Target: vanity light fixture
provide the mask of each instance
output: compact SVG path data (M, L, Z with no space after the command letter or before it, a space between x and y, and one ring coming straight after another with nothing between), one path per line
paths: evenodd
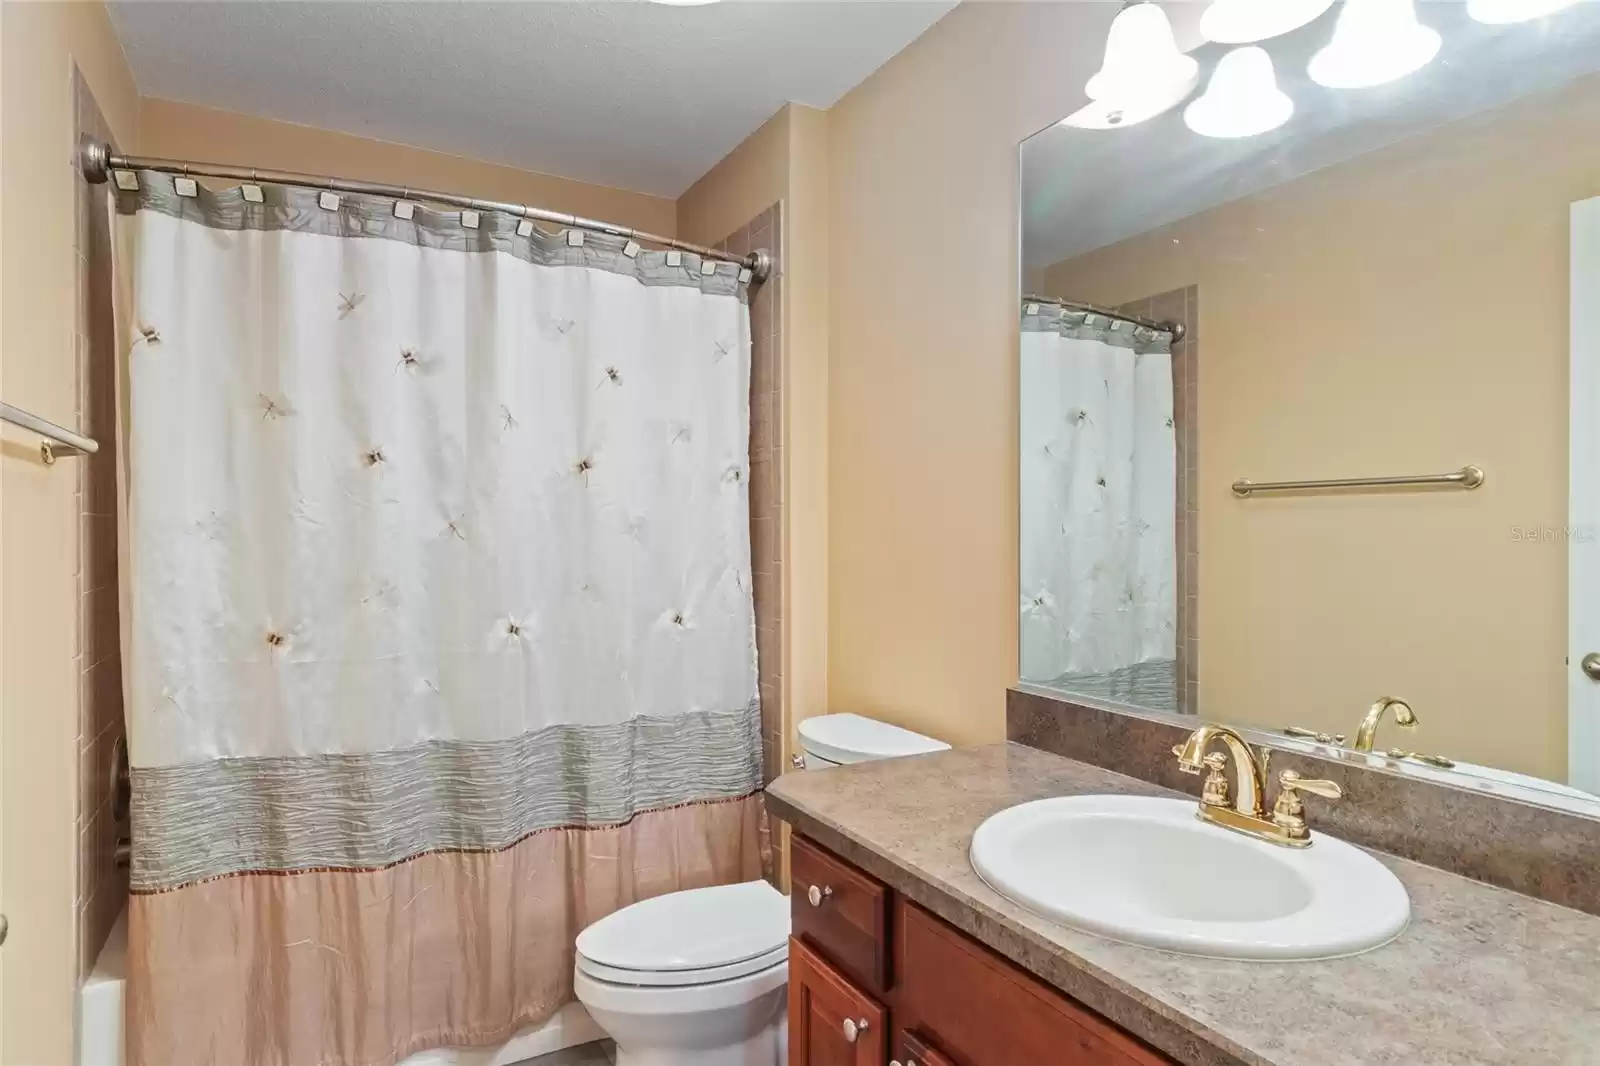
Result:
M1097 128L1111 128L1143 122L1175 106L1188 96L1198 81L1198 61L1178 50L1169 19L1159 5L1145 0L1124 7L1114 19L1109 33L1102 68L1086 83L1086 93L1094 103L1065 120L1066 124Z
M1308 67L1309 77L1322 86L1341 89L1370 87L1397 80L1423 67L1437 55L1441 44L1440 33L1418 22L1414 0L1345 0L1330 43L1314 55Z
M1468 14L1478 22L1493 25L1517 23L1547 16L1575 4L1579 0L1468 0L1467 7Z
M1265 50L1255 45L1231 50L1219 61L1204 93L1184 110L1184 122L1195 133L1214 138L1240 138L1258 135L1283 125L1293 113L1294 103L1277 85L1271 59Z
M1201 16L1200 31L1208 41L1226 44L1248 44L1276 37L1304 26L1318 18L1333 5L1334 0L1214 0Z

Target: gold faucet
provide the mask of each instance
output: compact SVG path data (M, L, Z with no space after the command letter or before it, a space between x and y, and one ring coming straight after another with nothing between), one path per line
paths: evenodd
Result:
M1344 795L1340 786L1333 781L1305 779L1291 769L1279 774L1280 789L1270 817L1265 810L1265 779L1271 753L1269 749L1258 755L1238 732L1228 727L1207 724L1194 731L1185 743L1172 748L1182 771L1193 775L1208 770L1197 815L1203 820L1277 845L1307 848L1311 843L1300 792L1308 792L1335 799ZM1224 772L1230 756L1206 751L1217 739L1222 741L1231 755L1239 794L1236 801L1231 798L1228 778Z
M1397 725L1408 729L1416 727L1418 720L1411 706L1405 701L1391 697L1383 697L1373 704L1360 724L1353 747L1356 752L1369 753L1373 751L1377 729L1387 711L1392 710Z

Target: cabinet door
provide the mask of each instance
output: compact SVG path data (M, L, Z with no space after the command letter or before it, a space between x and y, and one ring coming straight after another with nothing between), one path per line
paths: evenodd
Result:
M886 1012L879 1004L856 987L798 939L790 939L788 1009L789 1066L883 1066L887 1058Z
M894 1010L896 1026L929 1044L955 1066L1025 1066L1036 1063L1051 1066L1174 1066L1173 1062L924 911L902 900L896 905Z

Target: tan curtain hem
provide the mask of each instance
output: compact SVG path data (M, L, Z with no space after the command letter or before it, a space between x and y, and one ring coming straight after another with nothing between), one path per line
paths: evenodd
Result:
M127 1004L127 1066L389 1066L416 1052L446 1045L477 1046L499 1043L571 1001L575 936L584 926L632 902L670 891L761 878L763 797L758 795L648 812L616 827L544 831L498 851L430 853L380 870L231 876L131 899Z

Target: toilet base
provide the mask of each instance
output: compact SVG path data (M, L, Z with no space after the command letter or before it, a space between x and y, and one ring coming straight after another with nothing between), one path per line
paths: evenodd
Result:
M781 1013L776 1023L747 1040L735 1045L720 1048L628 1050L620 1045L616 1047L615 1066L787 1066L787 1013Z

